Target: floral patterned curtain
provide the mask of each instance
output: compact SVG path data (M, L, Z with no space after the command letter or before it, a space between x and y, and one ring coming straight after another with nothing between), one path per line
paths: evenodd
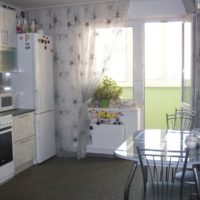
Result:
M124 0L122 1L115 1L108 3L89 4L89 5L61 7L46 9L28 11L27 16L29 21L35 20L38 24L40 29L43 29L45 33L53 35L55 56L54 55L55 86L56 110L56 122L57 154L61 156L67 156L69 152L77 152L77 158L84 158L86 155L86 145L92 141L89 129L89 123L86 103L93 95L98 85L99 81L105 70L114 45L116 41L117 35L122 27L128 10L129 0ZM97 62L97 55L95 55L95 42L98 36L98 28L115 28L111 40L105 47L103 55L102 63Z

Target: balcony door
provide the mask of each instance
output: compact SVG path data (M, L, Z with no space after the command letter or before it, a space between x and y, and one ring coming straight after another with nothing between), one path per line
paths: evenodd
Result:
M145 35L145 79L145 128L166 128L165 115L167 113L173 113L175 109L180 107L183 101L190 105L191 103L191 40L191 22L176 21L172 22L155 22L145 23L144 31ZM184 90L181 89L184 85Z

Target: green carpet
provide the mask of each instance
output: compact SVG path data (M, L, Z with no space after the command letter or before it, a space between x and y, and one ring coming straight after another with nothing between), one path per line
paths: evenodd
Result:
M89 157L82 160L78 160L75 158L63 158L55 157L39 165L35 165L32 167L15 176L15 178L8 182L0 186L0 200L123 200L123 193L124 185L131 167L131 162L123 160L111 158L103 158ZM131 192L131 199L137 200L140 199L139 187L140 179L137 171L134 188Z

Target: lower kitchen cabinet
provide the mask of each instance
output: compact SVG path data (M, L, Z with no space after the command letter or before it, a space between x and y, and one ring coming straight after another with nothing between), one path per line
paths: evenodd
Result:
M28 164L28 162L33 161L34 157L34 143L35 141L33 136L26 138L14 143L14 155L15 167L16 169L20 167L20 166L23 167L23 165Z
M34 127L34 112L29 112L31 113L27 113L19 115L13 117L13 149L14 155L15 169L16 173L18 173L29 167L33 164L35 148L35 144Z

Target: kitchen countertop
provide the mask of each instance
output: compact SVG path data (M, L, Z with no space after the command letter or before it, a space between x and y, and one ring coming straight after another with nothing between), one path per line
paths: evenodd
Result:
M0 112L0 116L11 115L15 116L27 113L32 112L35 110L33 109L15 109L11 110L2 112Z

